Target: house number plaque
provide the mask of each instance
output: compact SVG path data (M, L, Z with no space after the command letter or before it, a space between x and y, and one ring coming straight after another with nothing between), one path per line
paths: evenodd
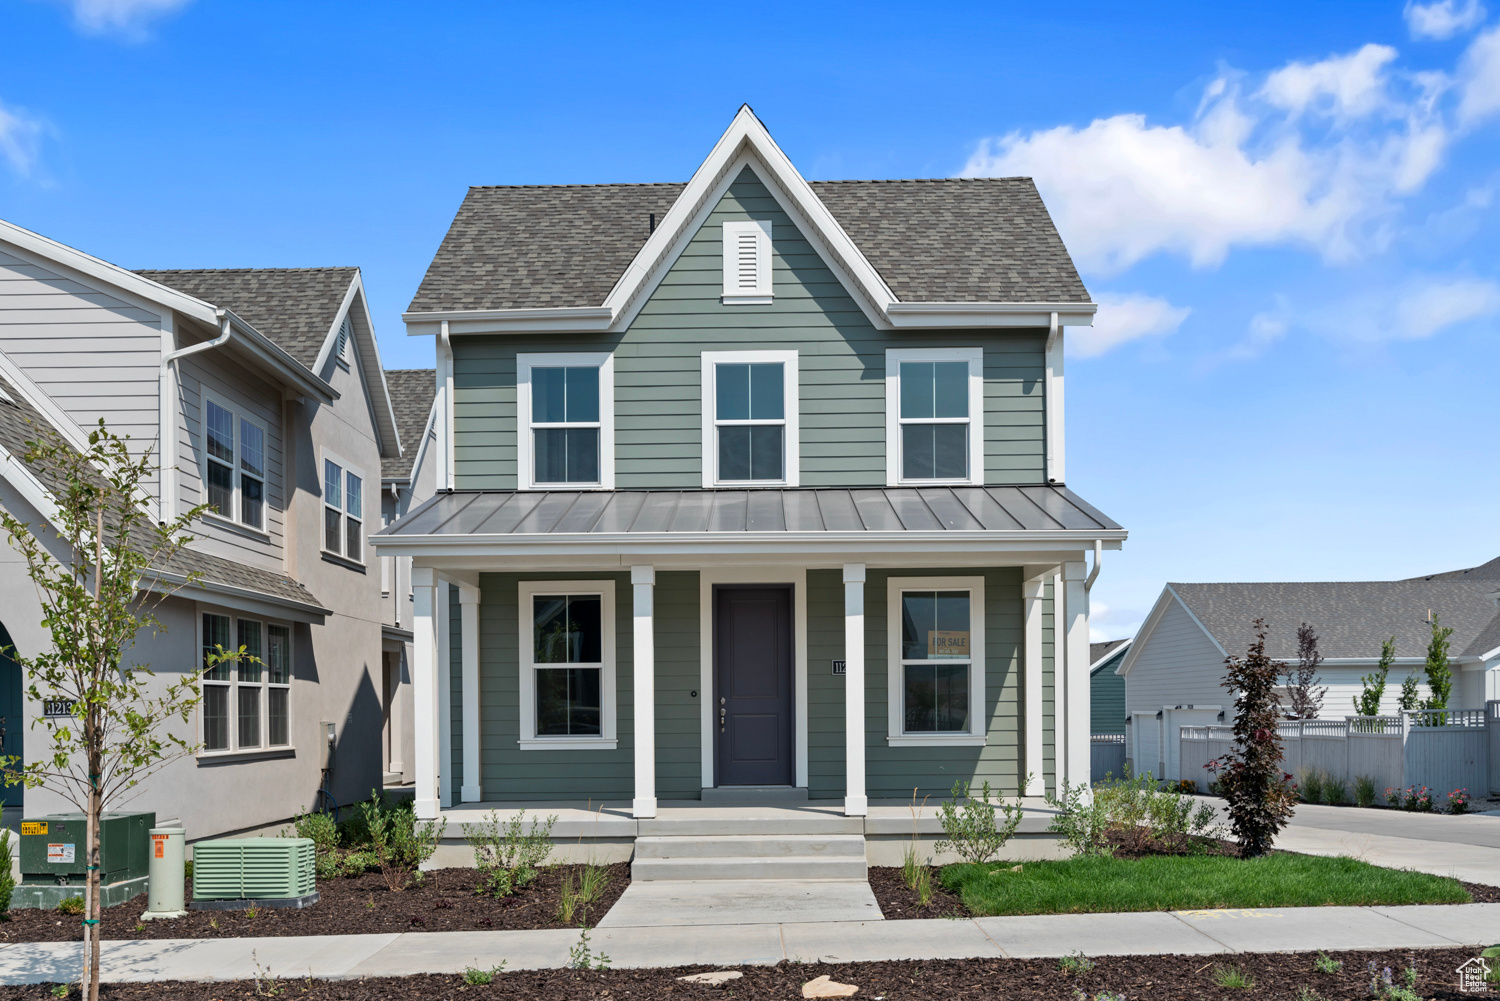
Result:
M832 675L837 676L842 676L846 675L846 660L832 660Z

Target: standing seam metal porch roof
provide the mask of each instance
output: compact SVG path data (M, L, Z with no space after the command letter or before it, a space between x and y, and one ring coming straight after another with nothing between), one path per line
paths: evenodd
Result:
M1064 487L1042 486L946 487L567 491L458 491L439 494L377 536L396 539L441 536L518 536L584 534L816 532L1123 532L1122 527Z

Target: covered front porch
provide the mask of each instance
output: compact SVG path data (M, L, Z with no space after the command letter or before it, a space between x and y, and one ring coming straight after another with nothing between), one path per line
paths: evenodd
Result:
M583 808L599 838L628 838L626 824L682 820L685 810L765 808L714 804L742 793L788 799L775 808L868 824L899 823L910 836L912 795L936 803L958 780L1030 797L1089 780L1088 591L1103 548L1118 548L1124 531L1062 488L481 493L443 493L373 540L381 551L413 556L416 805L420 816L452 818L499 806Z

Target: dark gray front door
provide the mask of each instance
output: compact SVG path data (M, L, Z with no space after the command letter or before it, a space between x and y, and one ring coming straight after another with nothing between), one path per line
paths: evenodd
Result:
M791 588L786 586L716 587L714 621L716 785L790 785L793 781L793 689Z

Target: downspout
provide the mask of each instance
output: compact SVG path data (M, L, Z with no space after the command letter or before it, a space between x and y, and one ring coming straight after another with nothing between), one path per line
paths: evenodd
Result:
M160 362L159 385L159 412L161 448L158 460L161 464L161 494L159 500L159 521L164 524L171 520L175 514L177 491L177 427L175 417L175 406L178 396L178 371L174 366L178 359L225 345L231 339L231 325L226 309L218 308L214 312L222 332L215 340L200 343L165 354Z
M1085 591L1090 591L1100 571L1100 563L1102 556L1102 540L1095 539L1094 542L1094 555L1093 566L1085 581Z

